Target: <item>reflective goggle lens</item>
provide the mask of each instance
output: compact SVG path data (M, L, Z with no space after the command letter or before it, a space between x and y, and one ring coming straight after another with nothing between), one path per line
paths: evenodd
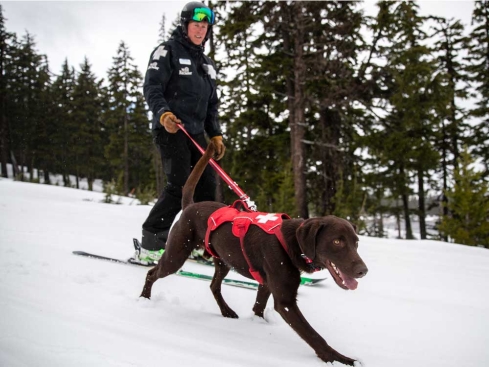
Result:
M207 8L194 8L194 13L192 17L193 20L199 22L206 20L210 25L214 24L215 17L214 13L211 9Z

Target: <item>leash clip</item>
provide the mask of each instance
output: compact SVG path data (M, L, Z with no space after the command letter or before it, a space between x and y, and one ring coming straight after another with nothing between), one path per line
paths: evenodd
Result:
M312 271L315 272L323 270L323 268L319 267L318 267L314 265L312 260L304 254L301 254L301 256Z

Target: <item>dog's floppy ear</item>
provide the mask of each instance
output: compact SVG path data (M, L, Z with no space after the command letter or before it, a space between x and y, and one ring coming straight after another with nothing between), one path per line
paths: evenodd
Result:
M324 222L319 219L314 218L305 220L296 231L296 236L300 247L303 252L306 256L312 260L314 260L316 252L316 239L319 232L324 226Z

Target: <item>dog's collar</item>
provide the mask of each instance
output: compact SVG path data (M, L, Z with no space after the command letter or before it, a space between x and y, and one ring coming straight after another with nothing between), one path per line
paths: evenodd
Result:
M298 244L301 251L301 256L306 263L307 267L312 271L310 272L315 272L323 270L323 268L315 266L313 263L313 260L308 257L304 254L300 244ZM281 231L281 227L276 229L275 234L284 249L289 256L290 258L290 254L288 248L288 247Z
M301 256L304 260L309 268L314 272L320 271L324 269L322 268L314 265L313 260L312 260L304 254L302 252Z
M314 265L312 258L311 260L306 254L305 256L304 252L299 242L298 244L300 249L302 253L301 252L301 256L308 266L312 272L315 272L323 270L323 268L318 266ZM302 222L299 227L299 228L303 226L304 222Z

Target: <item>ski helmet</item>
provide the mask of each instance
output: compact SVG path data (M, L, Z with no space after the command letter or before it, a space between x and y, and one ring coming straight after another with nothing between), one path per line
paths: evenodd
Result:
M208 39L213 25L215 21L215 13L208 7L204 4L200 2L188 2L184 7L181 12L181 16L180 20L184 33L187 34L187 29L189 21L197 21L195 22L208 21L209 26L204 42Z

